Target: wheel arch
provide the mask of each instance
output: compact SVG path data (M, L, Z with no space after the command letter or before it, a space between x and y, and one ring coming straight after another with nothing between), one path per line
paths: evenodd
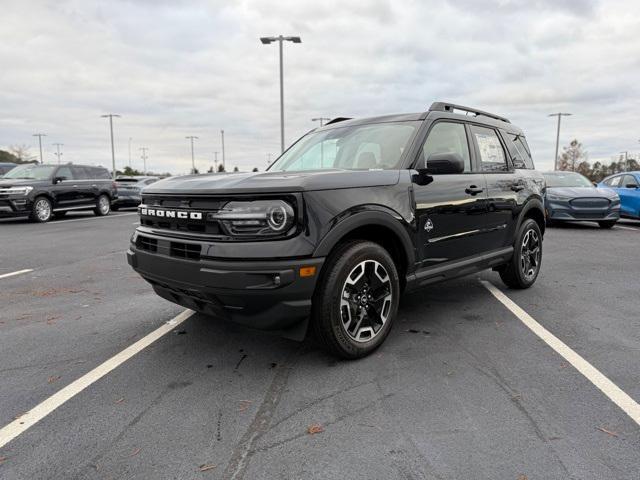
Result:
M516 233L518 231L522 223L525 219L530 218L534 220L538 225L543 236L544 236L546 224L545 219L544 211L544 207L542 201L536 198L535 198L528 201L526 205L522 210L518 222L518 228L516 229Z
M407 273L413 270L415 263L415 248L409 234L400 219L387 212L377 210L356 213L336 224L322 239L314 251L314 256L328 256L340 245L346 242L360 239L377 243L387 250L396 264L401 281L403 285Z

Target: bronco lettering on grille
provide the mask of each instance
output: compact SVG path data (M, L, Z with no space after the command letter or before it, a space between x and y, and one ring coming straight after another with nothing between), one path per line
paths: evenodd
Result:
M190 220L202 220L203 216L202 212L192 212L184 211L166 210L154 209L142 207L140 210L141 215L158 217L165 218L192 219Z

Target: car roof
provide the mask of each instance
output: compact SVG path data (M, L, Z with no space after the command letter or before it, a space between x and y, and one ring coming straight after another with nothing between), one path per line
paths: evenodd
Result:
M13 166L17 165L17 164L10 162L0 162L0 166L6 166L15 165Z
M381 123L412 121L423 121L430 118L448 118L492 127L502 129L514 134L524 136L522 130L512 124L506 118L476 109L443 102L434 102L427 112L415 113L394 114L361 118L355 118L338 117L333 119L322 127L317 128L311 131L326 130L346 126L354 126Z
M125 175L120 175L116 177L116 182L117 180L128 179L134 179L138 180L149 179L159 178L158 177L152 176L132 175L131 176Z

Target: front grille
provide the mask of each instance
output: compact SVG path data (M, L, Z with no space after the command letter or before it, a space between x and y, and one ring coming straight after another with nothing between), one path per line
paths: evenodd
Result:
M574 211L570 214L575 218L583 218L587 219L602 218L606 217L606 212L600 211L582 212L578 212Z
M136 240L136 247L142 250L146 250L147 251L156 253L158 249L157 240L155 239L139 235Z
M610 203L608 199L602 198L577 198L570 201L570 203L573 207L580 208L589 208L593 209L604 208L608 208Z
M222 233L218 222L210 220L206 223L193 223L189 220L167 219L161 219L149 217L141 217L141 225L149 227L182 232L187 232L204 233L214 235L219 235Z
M200 245L196 244L191 244L176 242L170 242L170 256L194 260L200 260L201 253L201 249Z

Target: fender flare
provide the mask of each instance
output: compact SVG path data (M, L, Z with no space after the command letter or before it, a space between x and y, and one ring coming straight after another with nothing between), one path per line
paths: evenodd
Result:
M516 231L518 231L522 223L527 216L527 213L534 209L538 210L543 219L545 218L544 210L544 206L541 200L537 198L533 198L528 200L520 213L518 220ZM543 236L545 231L544 221L541 229Z
M328 256L334 247L348 234L359 227L368 226L378 226L385 227L392 231L400 241L407 262L407 266L410 272L415 264L415 249L414 244L409 234L402 224L402 220L396 215L379 210L371 210L355 213L340 221L321 239L313 253L313 257L323 257Z

